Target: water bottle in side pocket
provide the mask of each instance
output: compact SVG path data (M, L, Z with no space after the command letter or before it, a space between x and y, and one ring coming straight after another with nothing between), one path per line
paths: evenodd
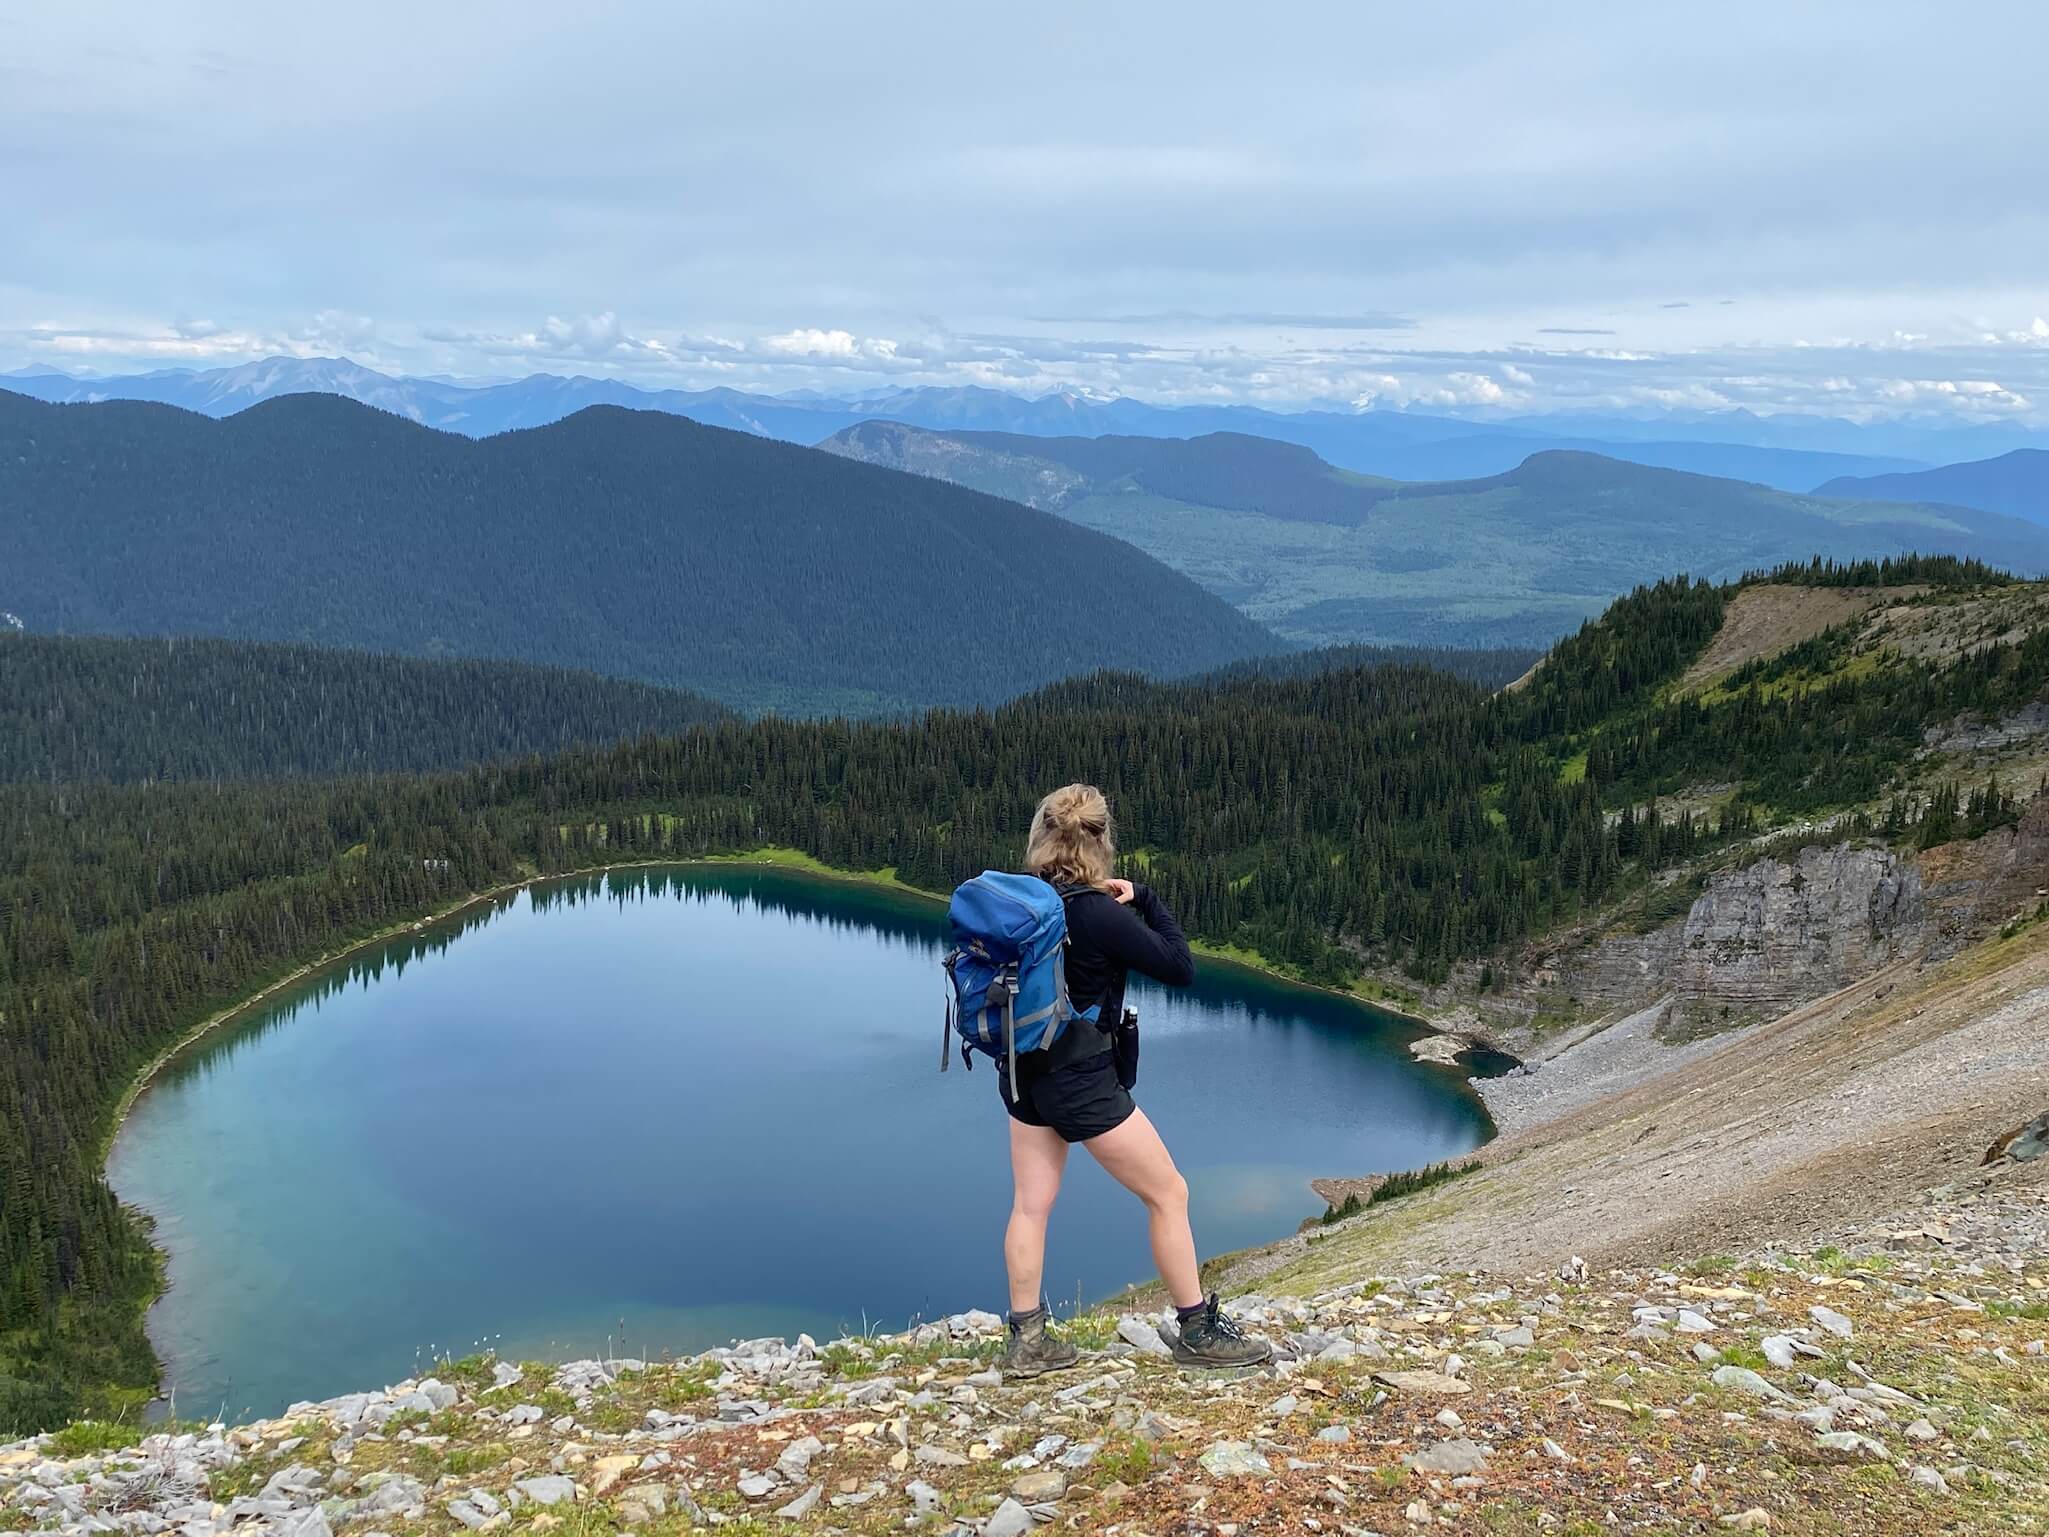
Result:
M1126 1008L1115 1028L1113 1041L1115 1073L1120 1084L1127 1092L1135 1086L1138 1070L1139 1048L1139 1022L1136 1010Z

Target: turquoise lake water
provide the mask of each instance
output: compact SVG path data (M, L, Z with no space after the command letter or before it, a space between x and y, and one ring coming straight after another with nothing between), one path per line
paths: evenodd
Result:
M442 1354L493 1348L508 1358L679 1353L762 1333L830 1335L1005 1303L1000 1241L1009 1198L1006 1120L989 1070L938 1072L944 911L908 896L769 870L691 866L552 882L383 946L276 996L188 1050L141 1095L109 1160L114 1188L155 1217L171 1283L150 1322L180 1416L271 1414L290 1403L398 1380ZM1322 1208L1309 1178L1405 1168L1465 1153L1489 1134L1483 1109L1458 1074L1411 1060L1412 1028L1343 999L1206 963L1194 988L1175 993L1133 979L1145 1039L1138 1095L1189 1177L1197 1238L1205 1255L1282 1236ZM1051 1229L1046 1286L1058 1302L1103 1296L1150 1273L1141 1207L1077 1151Z

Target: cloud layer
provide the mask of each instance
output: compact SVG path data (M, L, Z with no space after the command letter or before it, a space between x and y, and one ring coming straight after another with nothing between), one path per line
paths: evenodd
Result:
M333 12L226 2L204 7L37 8L0 14L0 163L13 211L0 278L0 364L111 370L336 352L408 372L496 378L538 369L614 374L648 384L854 391L938 382L1293 405L1363 402L1484 414L1580 408L1789 410L2049 422L2049 198L2041 190L2033 101L2049 20L2037 7L1995 2L1943 17L1915 4L1724 6L1711 25L1666 7L1486 8L1486 16L1330 5L1265 12L1257 29L1222 4L1039 7L1028 26L1001 8L893 5L776 7L360 5Z

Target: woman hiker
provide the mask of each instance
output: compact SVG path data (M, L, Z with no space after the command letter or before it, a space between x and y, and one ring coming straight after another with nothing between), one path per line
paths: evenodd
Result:
M1004 1241L1010 1306L1005 1372L1029 1377L1077 1363L1077 1348L1050 1332L1041 1287L1047 1229L1071 1145L1078 1143L1146 1206L1152 1255L1179 1316L1173 1355L1182 1366L1223 1368L1261 1365L1272 1357L1268 1341L1246 1335L1221 1310L1217 1296L1203 1297L1188 1210L1188 1187L1153 1124L1119 1081L1111 1030L1122 1017L1127 972L1133 969L1168 986L1188 986L1194 978L1191 952L1177 921L1148 886L1111 876L1115 848L1110 808L1098 788L1074 783L1044 797L1030 825L1025 868L1067 895L1066 981L1075 1008L1098 1004L1101 1029L1082 1020L1050 1051L1019 1058L1015 1099L1007 1073L995 1074L1009 1114L1014 1200Z

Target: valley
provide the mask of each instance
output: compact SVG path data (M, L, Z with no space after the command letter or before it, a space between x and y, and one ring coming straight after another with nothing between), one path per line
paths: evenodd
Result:
M1916 551L1968 555L2029 574L2049 571L2049 535L2009 515L1897 501L1853 501L1789 494L1758 485L1636 465L1581 452L1535 450L1504 475L1439 484L1390 482L1338 471L1304 448L1229 433L1178 442L1114 437L1036 439L992 433L937 433L873 421L847 429L822 445L831 452L1008 496L1134 543L1296 643L1543 646L1601 612L1617 594L1679 568L1717 581L1813 555L1842 560Z

